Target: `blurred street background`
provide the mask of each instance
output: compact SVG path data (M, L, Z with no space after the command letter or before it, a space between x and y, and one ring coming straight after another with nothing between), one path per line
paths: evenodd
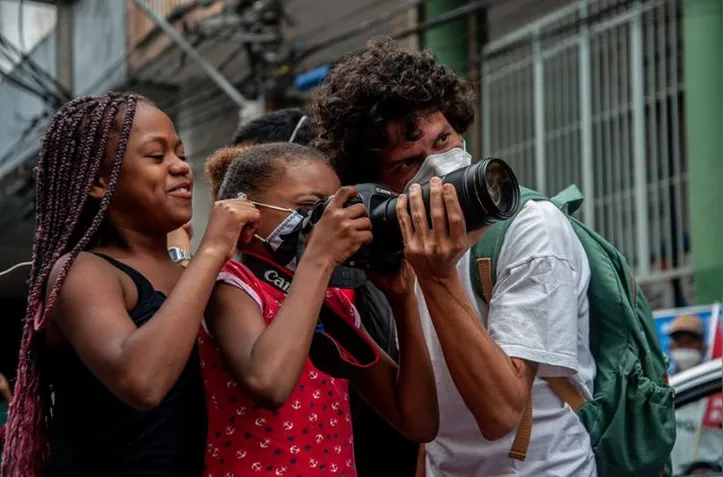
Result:
M175 122L195 172L194 229L203 232L211 196L202 172L205 157L228 142L237 126L266 112L289 106L308 107L315 89L342 55L360 49L372 36L391 36L409 49L428 49L476 86L480 98L477 120L466 142L474 158L496 156L509 162L524 185L552 195L575 182L587 198L578 216L619 248L631 263L653 309L658 310L661 338L665 341L666 325L679 314L696 313L703 318L713 344L723 291L723 0L95 0L0 1L0 270L31 259L34 213L34 165L43 132L56 108L71 97L113 89L138 91L158 104ZM0 278L0 373L14 375L29 267L22 267Z

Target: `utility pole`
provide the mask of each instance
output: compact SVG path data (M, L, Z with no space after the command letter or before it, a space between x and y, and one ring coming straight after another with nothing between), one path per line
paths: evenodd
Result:
M73 39L73 2L70 0L59 0L56 4L57 19L56 30L56 70L57 82L68 92L73 94L74 90L74 62ZM63 98L63 90L58 90L58 96Z
M468 22L466 18L460 18L447 23L425 31L423 38L423 47L432 51L442 63L454 69L462 76L468 76ZM468 0L427 0L425 6L425 22L433 19L443 14L468 4Z

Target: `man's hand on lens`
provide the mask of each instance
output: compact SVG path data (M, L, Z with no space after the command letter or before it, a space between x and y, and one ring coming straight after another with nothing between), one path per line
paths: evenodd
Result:
M456 263L469 247L465 221L454 187L449 184L444 184L436 177L430 181L430 205L431 229L429 225L427 212L422 198L421 187L416 183L410 187L408 195L401 195L397 203L396 210L405 246L405 255L420 280L443 279L456 275Z

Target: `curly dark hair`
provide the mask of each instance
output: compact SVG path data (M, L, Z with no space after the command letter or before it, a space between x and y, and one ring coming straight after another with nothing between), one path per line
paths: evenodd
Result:
M363 52L346 57L334 67L314 97L310 119L317 136L313 145L322 151L333 164L344 184L375 181L379 153L388 143L386 129L389 122L401 120L405 123L405 137L411 141L419 138L418 121L420 115L437 111L442 112L453 128L460 134L465 132L474 119L475 109L475 93L470 83L442 64L429 51L411 52L401 48L388 39L376 39L369 42Z

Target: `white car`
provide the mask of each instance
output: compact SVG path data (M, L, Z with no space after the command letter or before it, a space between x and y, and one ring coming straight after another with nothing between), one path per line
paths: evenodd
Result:
M669 381L677 393L675 397L677 438L672 454L674 477L688 475L718 477L723 476L720 469L723 462L723 428L719 427L723 416L722 394L723 388L723 366L720 358L718 358L672 376Z

